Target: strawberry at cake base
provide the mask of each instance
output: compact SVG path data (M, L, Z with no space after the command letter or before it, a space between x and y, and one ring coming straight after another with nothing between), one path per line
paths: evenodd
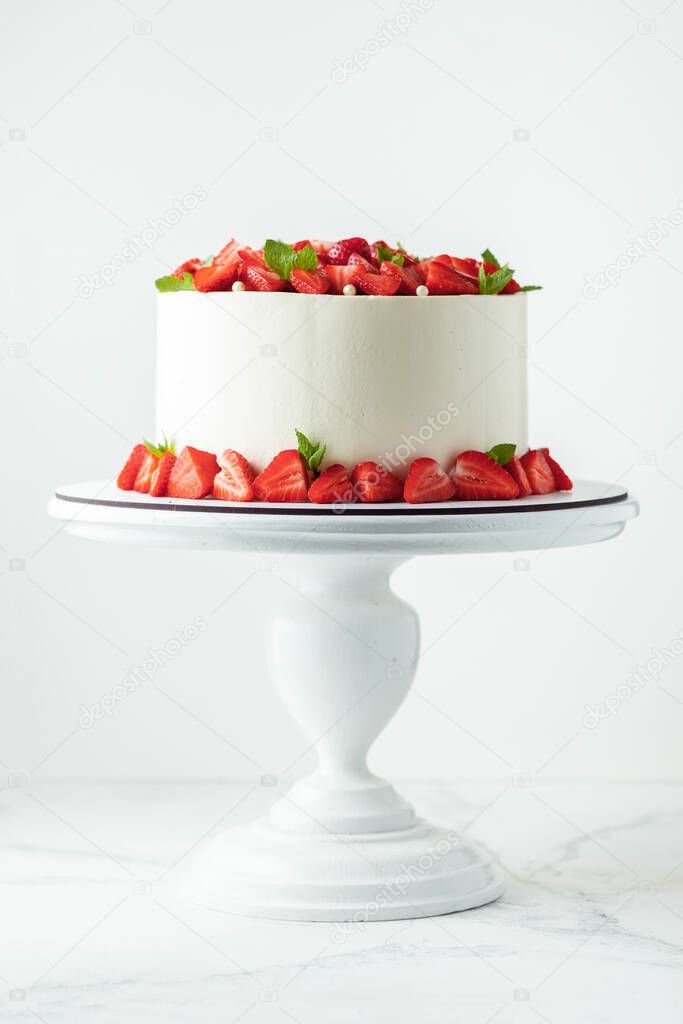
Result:
M485 451L502 440L527 450L527 294L503 296L373 297L241 292L212 293L182 292L158 295L157 348L157 433L174 437L178 450L186 443L215 453L230 448L247 453L257 472L271 460L274 453L290 446L293 427L327 443L327 461L351 466L373 459L404 477L409 463L422 455L450 466L456 454L470 448Z

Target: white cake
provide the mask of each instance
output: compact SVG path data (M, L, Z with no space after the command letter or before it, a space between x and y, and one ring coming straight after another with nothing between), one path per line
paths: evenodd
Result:
M421 297L303 295L294 293L220 292L205 294L190 291L158 295L157 376L157 433L174 437L179 450L185 443L217 453L228 447L244 453L258 472L280 450L296 446L294 428L327 445L326 462L340 462L349 468L369 458L404 475L410 461L419 456L435 457L448 469L457 453L469 448L483 451L500 442L513 442L519 451L527 450L527 294Z

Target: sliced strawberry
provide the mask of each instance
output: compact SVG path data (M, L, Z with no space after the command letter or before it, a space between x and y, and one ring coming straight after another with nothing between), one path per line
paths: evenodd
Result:
M520 497L526 497L533 493L532 489L521 461L518 457L514 456L505 464L504 468L512 477L518 485Z
M556 460L551 457L548 448L542 448L538 450L542 452L551 470L554 480L556 490L561 491L568 491L573 489L573 483L566 473Z
M341 240L331 245L326 253L330 264L339 265L344 265L348 264L350 256L355 253L367 258L370 254L370 248L368 242L360 236Z
M220 251L214 258L213 264L229 264L227 263L237 262L240 248L240 243L233 239L230 240Z
M398 294L405 295L415 295L416 288L422 284L421 278L415 267L405 266L401 267L389 261L383 261L380 266L380 274L395 278L399 281L399 287Z
M356 266L365 271L372 273L376 271L376 266L365 257L358 253L352 253L348 261L348 266Z
M328 258L329 250L335 242L329 240L311 239L310 243L313 249L315 250L319 257L322 255Z
M321 268L309 271L298 269L291 270L290 278L291 284L295 291L307 294L325 294L329 289L330 283L325 270Z
M508 283L500 292L499 294L514 294L520 291L521 287L517 281L513 277Z
M351 479L360 502L379 502L400 501L403 495L403 483L398 477L377 463L368 461L357 464L352 473Z
M295 242L292 247L297 252L306 247L311 245L311 241L307 239Z
M150 495L158 497L166 496L168 483L173 467L176 461L176 457L173 451L167 450L158 458L151 478L149 490Z
M193 275L196 271L202 267L202 260L195 258L186 261L175 270L173 272L172 276L182 279L185 273L189 273Z
M130 490L134 489L134 484L141 466L148 452L147 447L143 444L136 444L132 450L118 476L117 481L117 488L125 490Z
M356 497L353 485L347 474L346 468L338 463L325 469L315 481L311 484L308 495L310 501L316 503L353 502Z
M520 460L526 474L533 493L539 495L555 492L556 486L552 470L542 450L529 450Z
M425 281L431 295L445 295L478 294L479 290L478 284L456 272L450 264L450 257L436 257L430 263Z
M426 283L429 270L432 262L432 257L416 262L415 268L421 279L421 283Z
M292 449L280 452L256 478L254 482L254 494L257 499L265 501L276 502L305 501L308 495L308 476L301 457L297 450Z
M360 290L369 295L384 296L390 296L395 295L401 285L401 281L396 277L391 275L365 272L361 271L357 276L356 283Z
M287 282L276 273L265 268L254 262L250 262L242 265L241 276L242 280L254 290L264 292L270 292L281 291L287 287Z
M134 490L140 493L149 493L152 480L159 458L159 457L146 449L144 458L138 471L133 487Z
M202 266L194 273L194 282L196 290L203 292L224 291L229 290L237 278L239 265L236 258L230 262L222 263L213 262L210 266Z
M404 487L403 494L406 501L410 503L438 502L451 499L455 493L455 485L437 461L431 458L417 458L410 466Z
M180 453L172 469L167 486L167 495L171 497L194 499L203 498L211 492L214 479L219 469L215 454L187 446Z
M509 499L519 496L519 488L512 476L489 455L480 451L468 450L458 456L455 465L450 471L450 475L455 485L455 495L458 500Z
M222 470L214 477L213 488L213 496L221 500L234 501L251 501L254 495L253 484L255 474L253 469L245 457L238 452L227 448L218 458L218 463Z
M344 287L348 284L355 284L357 275L360 271L359 265L351 264L347 266L330 265L325 267L325 272L330 283L330 291L335 294L342 294Z

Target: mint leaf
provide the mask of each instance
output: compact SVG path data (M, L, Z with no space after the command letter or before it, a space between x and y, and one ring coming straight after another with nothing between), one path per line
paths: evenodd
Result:
M311 245L306 245L295 254L294 268L308 271L317 269L318 261L317 253Z
M325 453L326 449L326 445L319 442L313 442L302 432L295 428L298 445L298 452L310 470L316 475Z
M512 279L514 272L507 264L487 275L483 265L484 264L480 264L478 273L480 294L489 295L498 294L509 282Z
M188 290L194 290L194 282L193 275L186 271L181 279L171 275L165 276L160 278L155 281L155 286L160 293Z
M376 257L379 263L386 261L394 264L400 267L403 267L405 258L405 253L400 251L396 253L388 247L379 242L376 247Z
M505 466L513 457L515 455L516 445L509 443L502 443L492 447L487 453L492 458L501 466Z
M490 249L486 249L481 253L481 257L483 261L494 265L496 269L500 269L501 265Z
M520 286L519 291L526 292L536 290L542 290L544 286L530 285Z

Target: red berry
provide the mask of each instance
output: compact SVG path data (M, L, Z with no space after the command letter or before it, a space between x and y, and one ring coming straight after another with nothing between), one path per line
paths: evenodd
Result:
M520 291L521 287L517 281L513 278L508 283L501 291L499 294L514 294Z
M365 239L358 237L355 237L341 240L331 245L326 253L330 264L341 265L346 265L349 261L349 257L355 253L367 258L370 253L370 247Z
M229 290L236 279L238 274L238 262L236 258L232 261L224 264L215 262L208 266L201 266L194 275L194 281L195 289L202 292L224 291Z
M256 478L254 482L254 496L260 500L274 502L306 501L308 494L308 477L298 450L291 449L280 452Z
M219 468L214 454L188 446L183 448L176 460L169 478L167 488L167 496L191 499L201 499L211 492L214 479Z
M552 472L555 484L555 489L559 491L568 491L573 489L573 483L566 473L556 460L551 457L548 448L541 448L540 450L543 454Z
M450 264L450 257L442 256L432 259L427 272L426 283L431 295L446 295L479 294L479 284L457 273Z
M526 474L533 493L539 495L551 493L557 490L552 470L542 450L529 450L520 460Z
M221 470L214 478L212 491L213 497L228 501L250 501L253 497L253 483L255 474L251 466L243 455L231 449L227 449L217 458Z
M166 496L168 483L173 467L176 461L176 456L172 451L166 450L158 459L151 479L149 491L150 495L158 497Z
M362 255L354 252L349 258L348 263L349 266L355 266L363 270L371 273L376 272L377 268L375 265Z
M245 284L254 290L264 292L271 292L280 291L286 288L287 282L276 273L267 269L256 262L249 262L242 265L241 277Z
M132 450L118 476L117 481L117 488L125 490L130 490L134 489L135 481L141 466L149 451L144 444L136 444Z
M458 456L455 465L450 471L450 475L455 485L455 495L458 500L510 499L519 496L519 488L512 476L489 455L480 451L468 450Z
M232 238L220 251L214 258L213 265L219 264L223 265L234 262L237 262L239 258L240 244Z
M359 266L352 263L346 266L329 265L324 269L330 283L330 291L336 294L342 294L346 284L356 284L356 278L360 270Z
M455 493L455 485L437 461L431 458L417 458L410 466L405 483L403 494L406 501L410 503L420 503L445 501L451 499Z
M325 270L319 269L307 271L299 269L295 269L291 271L290 280L295 291L307 294L325 294L329 289L330 283Z
M356 496L353 485L347 474L346 468L338 463L325 469L311 485L308 493L309 501L317 503L353 502Z
M173 271L172 276L182 279L185 273L189 273L194 275L196 271L202 267L202 261L196 258L186 261Z
M153 475L159 458L146 449L145 455L138 471L133 487L134 490L140 493L149 493Z
M416 288L422 284L422 281L419 274L415 268L410 266L405 266L401 267L389 261L383 261L380 267L380 273L394 278L399 281L399 287L398 294L405 295L415 295Z
M533 493L532 489L521 461L518 457L514 456L505 464L504 468L512 477L518 485L520 497L526 497Z
M401 282L396 277L384 274L364 272L362 271L357 274L356 283L360 290L366 294L380 296L394 296L399 289Z
M362 502L379 502L400 501L403 495L403 483L398 477L375 462L367 461L358 464L353 470L351 479L358 497Z

